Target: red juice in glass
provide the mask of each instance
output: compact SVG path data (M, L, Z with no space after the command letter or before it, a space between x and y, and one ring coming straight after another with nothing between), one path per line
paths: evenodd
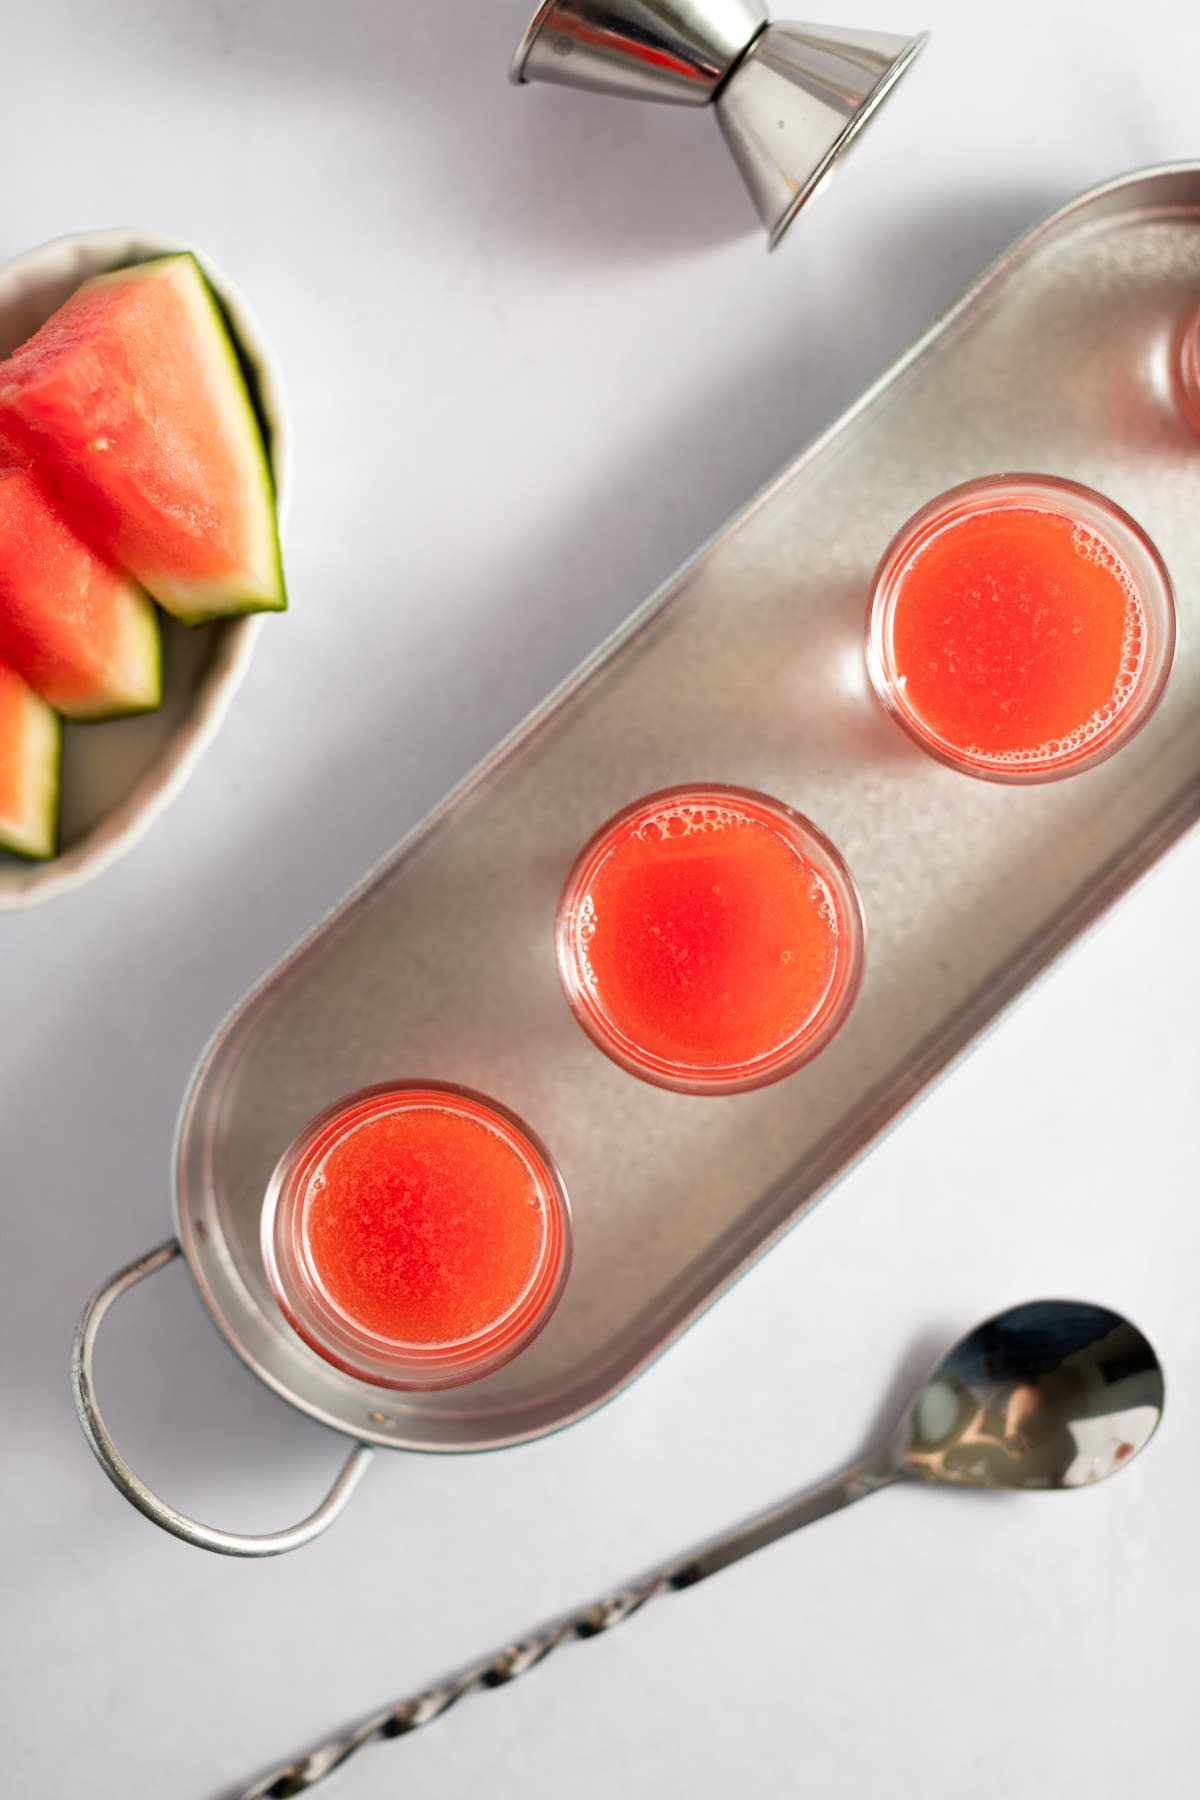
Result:
M585 846L569 876L558 908L556 958L566 997L582 1027L615 1062L650 1082L692 1093L730 1093L764 1085L801 1067L829 1041L850 1011L861 979L865 934L859 895L836 849L806 820L781 803L744 789L714 785L671 789L639 801L616 816Z
M563 1289L570 1261L571 1229L567 1194L546 1150L508 1109L469 1091L433 1083L369 1089L320 1115L287 1151L273 1177L263 1214L262 1241L267 1271L278 1302L294 1328L325 1359L364 1381L395 1388L445 1387L480 1378L514 1357L544 1326Z
M1002 782L1039 782L1073 773L1105 759L1146 722L1162 694L1173 656L1176 617L1170 580L1155 547L1131 518L1101 495L1072 483L1046 477L1000 476L966 484L940 497L915 516L893 540L877 573L868 626L867 657L871 679L884 706L924 749L962 772Z

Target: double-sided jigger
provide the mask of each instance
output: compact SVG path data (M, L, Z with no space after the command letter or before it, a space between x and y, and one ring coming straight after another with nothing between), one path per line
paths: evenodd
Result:
M511 69L514 82L544 81L603 93L680 105L715 106L718 122L740 170L774 249L807 200L811 198L924 46L928 33L911 37L806 24L771 23L762 0L545 0L521 40Z

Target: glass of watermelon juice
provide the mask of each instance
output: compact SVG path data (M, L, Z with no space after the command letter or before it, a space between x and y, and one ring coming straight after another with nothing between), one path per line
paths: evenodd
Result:
M716 784L672 788L643 798L616 815L585 845L567 878L556 917L556 955L561 984L577 1020L597 1045L626 1070L654 1084L692 1094L729 1094L760 1087L797 1071L826 1045L848 1017L861 981L865 946L864 912L852 877L837 850L808 820L779 801L746 789Z
M549 1152L517 1117L497 1102L464 1088L429 1082L372 1087L336 1104L313 1120L286 1151L271 1178L262 1216L262 1253L276 1301L297 1333L327 1361L364 1382L395 1389L440 1389L479 1379L515 1357L545 1326L563 1291L571 1262L572 1230L568 1195Z
M876 576L867 629L867 667L875 690L890 715L927 753L961 772L998 782L1025 783L1056 779L1092 767L1118 750L1150 718L1165 688L1175 648L1175 606L1170 577L1153 543L1131 517L1102 495L1075 483L1051 477L1011 474L971 481L938 497L909 520L889 545Z

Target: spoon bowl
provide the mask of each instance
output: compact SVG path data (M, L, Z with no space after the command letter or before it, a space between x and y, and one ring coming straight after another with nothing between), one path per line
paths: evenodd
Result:
M1119 1471L1147 1445L1159 1422L1164 1404L1164 1379L1156 1355L1144 1335L1117 1313L1090 1303L1055 1300L1015 1306L976 1327L951 1350L919 1391L891 1448L901 1475L957 1485L1016 1490L1061 1489L1094 1484Z

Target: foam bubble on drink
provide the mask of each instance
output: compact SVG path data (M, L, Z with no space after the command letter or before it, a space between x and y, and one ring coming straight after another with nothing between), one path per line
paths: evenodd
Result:
M723 802L697 802L681 801L656 809L652 814L635 822L632 834L639 841L651 843L682 839L693 836L717 834L738 826L772 826L735 805ZM838 918L831 892L820 876L813 871L811 893L820 919L836 935L838 928ZM581 948L584 952L595 932L595 917L590 898L584 903L589 910L586 938L582 924L580 931Z
M635 824L632 835L643 842L652 843L720 832L737 825L752 823L748 815L737 807L721 803L678 802L658 809Z
M1117 578L1127 598L1119 666L1111 698L1072 731L1033 748L998 752L968 745L966 755L995 767L1044 767L1070 760L1107 735L1135 693L1143 665L1145 645L1145 616L1134 578L1122 558L1106 541L1077 521L1072 532L1072 545L1082 559L1108 570Z
M580 903L576 920L576 942L579 959L585 979L591 986L595 987L595 975L588 953L589 948L596 934L597 922L595 903L591 893L586 893Z
M811 875L811 893L816 905L817 915L835 937L838 933L838 917L831 891L825 881L814 871Z

